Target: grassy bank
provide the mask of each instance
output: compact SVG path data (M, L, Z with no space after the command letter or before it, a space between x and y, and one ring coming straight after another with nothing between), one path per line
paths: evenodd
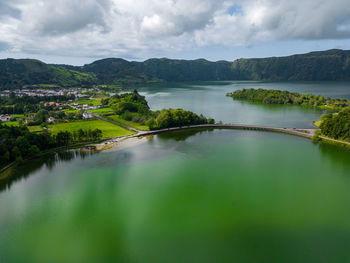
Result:
M341 140L338 140L334 139L324 136L323 137L322 135L318 137L320 138L322 142L327 143L334 144L334 145L346 147L350 149L350 142L345 141Z
M148 131L149 129L149 127L145 125L143 125L139 123L131 121L128 121L123 119L118 115L109 115L111 116L106 116L106 118L121 124L127 126L140 130Z
M317 120L319 121L314 121L313 124L315 126L319 128L320 128L322 121L323 120Z

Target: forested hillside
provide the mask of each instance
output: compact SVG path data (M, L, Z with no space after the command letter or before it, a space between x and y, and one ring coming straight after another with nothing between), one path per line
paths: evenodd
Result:
M258 59L240 59L232 63L233 78L239 80L258 80L281 81L341 81L350 80L350 51L336 50L328 50L330 51L318 52L312 52L307 54L284 57L277 57Z
M51 84L68 87L73 86L89 85L98 82L94 74L87 74L83 72L69 69L59 66L46 64L40 61L31 59L7 59L3 60L0 60L0 88L19 88L24 85L43 84Z
M103 84L131 84L157 82L206 81L233 80L255 80L278 81L350 81L350 51L336 50L330 50L321 52L312 52L307 54L284 57L277 57L258 59L239 59L233 62L223 61L211 62L204 59L190 60L174 60L165 58L159 59L150 59L143 62L130 62L122 59L114 58L103 59L80 67L65 65L51 65L35 60L23 59L19 60L11 59L0 60L0 88L6 88L19 87L24 85L37 84L55 84L61 86L68 86Z
M132 81L136 82L159 81L159 80L171 82L188 81L207 81L230 80L257 80L280 81L343 81L350 80L350 51L336 50L328 50L330 51L314 52L306 54L283 57L277 57L258 59L240 59L233 62L223 61L211 62L204 59L190 60L154 59L150 59L143 62L130 62L120 59L108 59L97 61L91 64L83 66L81 70L94 73L98 76L98 79L106 84L118 82L128 82Z

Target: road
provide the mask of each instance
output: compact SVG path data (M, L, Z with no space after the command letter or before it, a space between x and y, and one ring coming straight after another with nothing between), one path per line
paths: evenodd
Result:
M260 126L248 125L244 125L236 124L238 125L228 124L208 124L204 125L194 125L178 127L162 129L150 131L140 131L133 137L138 137L157 134L171 131L175 131L191 129L201 129L205 128L222 129L233 129L250 130L267 131L283 133L299 136L311 139L314 135L317 129L306 129L286 128L270 127Z
M240 124L216 124L194 125L177 127L147 131L143 131L108 119L101 116L97 114L92 115L97 118L111 123L125 128L136 132L135 135L124 136L127 137L140 137L149 135L153 135L166 132L193 129L201 129L205 128L220 129L235 129L248 130L267 131L283 133L304 137L310 139L314 136L316 129L285 128L260 126Z

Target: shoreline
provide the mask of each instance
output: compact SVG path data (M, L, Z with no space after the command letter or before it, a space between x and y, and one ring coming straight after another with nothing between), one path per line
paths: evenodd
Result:
M96 152L111 152L120 150L137 145L137 144L146 142L151 136L137 137L134 135L132 136L128 136L120 139L116 141L99 143L100 144L95 144L91 145L94 146Z
M85 142L73 144L74 145L63 146L47 150L44 151L36 155L27 158L23 160L23 164L24 164L33 159L39 158L43 156L68 150L75 149L79 149L83 150L86 146L92 145L98 142L109 140L109 138L105 138L107 139L102 139L95 141ZM4 179L9 176L4 176L4 174L8 172L11 169L15 169L18 165L22 165L16 161L12 162L13 163L8 164L0 169L0 180Z
M175 131L203 129L211 128L212 129L229 129L242 130L263 131L281 133L289 135L301 137L312 140L315 133L318 129L310 129L288 128L269 127L248 125L218 124L208 124L204 125L195 125L162 129L151 131L139 131L137 134L129 135L122 137L101 139L100 143L92 142L88 142L65 147L56 148L32 157L25 160L24 163L28 162L29 160L53 153L73 149L77 149L89 151L94 151L98 152L107 151L111 152L116 151L142 143L146 142L151 137L154 135ZM327 142L350 147L350 143L333 139L324 136L320 136L320 142L327 143ZM0 170L0 181L6 178L10 175L3 175L11 169L16 168L17 163L14 162L4 167ZM93 150L85 149L89 146L95 147Z
M324 136L320 135L319 137L321 141L321 142L330 144L334 144L338 146L347 147L350 149L350 142L348 142L340 140L333 139L326 136Z

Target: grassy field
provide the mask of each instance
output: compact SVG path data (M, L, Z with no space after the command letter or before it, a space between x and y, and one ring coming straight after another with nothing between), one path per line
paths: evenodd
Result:
M119 117L119 115L110 115L112 116L107 116L107 118L124 125L132 127L139 130L145 130L145 131L149 130L149 127L145 125L143 125L139 123L131 121L127 121Z
M88 112L100 114L104 114L113 112L114 111L110 108L100 108L102 109L88 110Z
M11 118L20 118L24 119L25 117L25 115L23 114L16 114L11 116L13 117Z
M136 133L119 126L110 123L102 120L92 120L90 121L79 121L67 123L60 123L49 125L48 126L49 130L52 134L56 134L61 131L67 131L72 132L81 129L85 130L92 129L92 130L97 128L101 130L103 135L103 138L107 138L128 135Z
M40 126L27 126L30 132L39 132L43 131L43 128Z
M70 109L65 109L64 112L67 113L76 113L80 112L80 110Z
M11 121L9 122L3 122L2 124L9 126L19 126L19 123L16 121Z
M79 100L73 103L73 104L76 103L80 105L86 104L90 105L91 104L94 106L102 105L101 100L102 99L96 98L98 99L88 100L90 99Z

